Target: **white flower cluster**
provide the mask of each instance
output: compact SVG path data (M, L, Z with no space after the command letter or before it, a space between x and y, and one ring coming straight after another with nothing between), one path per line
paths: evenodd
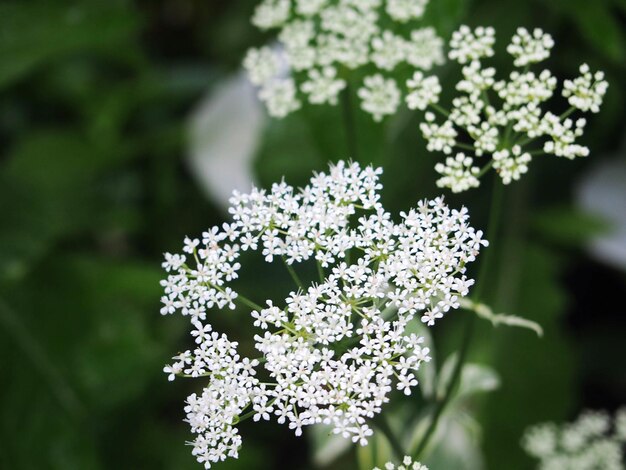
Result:
M389 462L384 465L384 470L428 470L428 467L420 463L415 461L409 456L405 456L401 464L397 466L393 463ZM372 470L380 470L377 466Z
M385 116L394 114L401 102L402 94L398 80L399 69L402 65L427 70L444 61L443 42L432 27L414 27L407 29L406 24L412 24L423 16L428 0L264 0L258 6L251 22L261 29L279 29L279 46L273 49L267 46L249 50L243 62L251 81L260 87L259 97L265 103L271 117L281 118L301 107L303 99L312 104L336 104L340 93L347 87L349 77L364 77L358 91L362 109L379 121Z
M270 191L254 189L248 194L235 193L231 201L232 222L203 233L201 239L186 239L182 255L166 254L163 266L169 275L162 283L164 290L162 314L178 312L190 317L197 349L180 354L163 370L171 376L209 377L209 384L201 395L188 397L187 418L197 436L193 452L206 467L229 456L236 457L240 439L233 425L250 415L254 420L275 418L300 434L303 426L320 423L331 424L335 432L364 445L372 432L367 421L377 415L394 387L408 395L417 384L415 372L422 362L429 361L429 350L422 345L423 339L407 331L409 323L420 320L431 326L449 310L459 307L459 299L467 294L473 282L464 275L466 264L474 260L484 242L481 232L469 227L467 210L450 210L441 199L421 202L416 208L400 214L401 220L395 223L379 202L380 170L341 162L327 172L315 175L308 186L298 191L283 182L272 186ZM228 285L238 278L240 252L259 251L267 262L282 259L299 286L279 305L268 299L262 308L237 293ZM260 357L257 361L238 357L235 344L217 334L205 320L208 308L233 308L240 301L251 310L252 323L260 332L253 338ZM293 267L308 261L318 264L320 282L305 287ZM263 367L264 383L257 381L254 371Z
M428 110L420 127L429 151L440 151L448 155L457 153L456 157L447 157L445 163L438 164L436 170L442 175L437 184L458 193L479 185L478 177L493 167L506 185L527 172L532 155L549 154L572 159L579 156L588 156L588 148L577 143L577 139L582 136L586 122L584 118L572 119L571 114L577 111L598 113L608 87L602 72L591 73L587 65L581 65L579 78L564 81L562 94L571 107L559 116L541 109L542 104L552 98L557 87L557 80L547 69L535 74L529 67L548 58L554 43L551 36L538 29L530 32L523 28L518 29L507 49L514 59L514 65L523 69L514 70L506 80L497 80L495 68L484 66L483 60L494 55L495 33L493 29L480 27L473 30L464 25L453 35L450 46L449 58L463 65L462 78L455 87L462 94L454 98L450 113L438 105L441 85L435 76L426 77L418 71L406 84L410 92L405 99L411 109ZM533 143L543 143L542 148L528 149ZM470 142L460 142L459 136L469 137ZM437 122L435 112L442 116L443 122Z
M587 411L580 415L576 421L559 427L553 423L546 423L534 426L527 430L522 440L522 445L528 454L539 460L538 470L560 470L565 469L588 470L623 470L626 466L624 458L624 447L626 443L626 407L617 411L614 421L607 413L600 411Z

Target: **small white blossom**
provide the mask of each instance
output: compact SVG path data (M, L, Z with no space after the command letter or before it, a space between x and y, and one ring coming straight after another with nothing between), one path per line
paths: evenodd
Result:
M374 37L371 44L372 46L371 60L377 67L383 70L390 71L394 69L397 65L405 60L406 41L400 36L396 35L390 31L384 31L382 35Z
M304 82L301 87L302 91L308 95L309 103L316 104L328 103L333 105L337 104L338 95L346 86L346 81L342 79L337 78L337 72L335 68L328 66L320 70L316 69L312 69L309 73L309 80Z
M495 43L495 30L491 27L479 27L472 31L468 26L464 25L453 33L450 43L450 47L449 58L462 64L479 59L494 56L493 46Z
M435 166L435 170L444 176L437 180L437 186L450 188L454 193L462 192L475 187L479 187L479 181L477 177L480 171L479 167L473 166L473 159L463 153L459 153L454 157L446 157L445 164L439 163Z
M288 20L290 12L290 0L264 0L257 6L252 19L252 23L260 29L268 29L280 26Z
M270 48L266 46L259 49L252 48L248 51L244 60L243 64L247 71L251 82L256 85L263 85L276 77L280 69L280 62L276 53Z
M442 38L438 36L434 28L430 27L426 27L411 31L410 40L405 42L405 48L406 62L415 67L424 70L429 70L435 65L441 65L445 62L444 47L444 42Z
M435 115L429 112L425 116L426 122L420 123L420 129L424 137L427 141L427 149L430 151L440 151L446 154L451 154L456 142L456 138L458 134L454 127L452 121L448 120L441 125L435 124Z
M423 73L418 71L414 73L413 77L407 81L407 89L410 91L406 98L407 105L409 109L416 109L425 110L429 104L437 103L442 89L439 80L436 76L424 77Z
M361 100L361 106L363 110L371 114L375 121L381 121L384 116L394 114L399 106L401 97L401 93L394 79L390 78L386 79L380 74L364 78L364 86L358 90L358 95Z
M579 69L581 74L579 77L573 80L566 80L564 83L563 96L567 98L571 106L584 112L589 111L594 113L598 113L604 97L608 88L608 83L604 78L604 72L591 73L587 64L582 64Z
M406 22L412 19L420 18L423 16L428 0L386 0L386 13L393 19L400 22Z
M503 184L508 185L514 180L519 180L522 174L525 174L528 170L528 164L531 160L531 156L528 152L522 153L520 146L515 146L510 150L504 149L493 153L494 168L502 179Z
M265 84L261 89L259 93L259 97L266 105L269 114L274 117L281 118L294 111L300 108L301 104L297 98L295 85L292 79L289 78L285 79L276 79Z
M516 33L512 38L511 42L507 48L507 52L515 58L514 63L515 66L522 67L531 64L540 62L548 58L551 50L554 46L554 41L550 35L537 28L533 30L532 35L526 28L518 28Z

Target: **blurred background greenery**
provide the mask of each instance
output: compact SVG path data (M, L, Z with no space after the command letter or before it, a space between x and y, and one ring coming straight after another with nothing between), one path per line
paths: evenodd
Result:
M245 49L269 40L249 23L255 0L17 1L0 2L0 382L0 468L13 469L174 469L199 468L184 441L191 439L182 412L184 397L202 385L199 380L168 383L161 369L173 354L187 347L187 319L159 316L161 252L179 251L183 239L223 220L223 203L213 186L229 168L228 142L247 136L234 115L232 127L196 127L194 134L207 132L206 142L190 144L190 128L212 109L211 101L238 73ZM499 310L523 315L541 323L547 334L540 340L530 332L481 325L471 360L494 367L502 383L497 390L462 403L483 427L471 437L482 455L475 468L523 470L531 465L518 447L523 428L538 421L570 419L585 407L612 409L626 402L626 270L624 237L615 239L626 224L625 119L623 78L626 72L626 0L431 0L429 18L445 38L462 22L496 26L502 49L517 26L542 27L555 36L557 46L549 65L558 78L573 76L582 61L606 72L611 85L603 111L592 118L584 140L593 155L573 162L554 158L533 162L529 176L508 188L498 272L489 283L489 301ZM312 171L348 155L338 110L328 108L305 109L282 121L258 120L251 162L232 162L231 173L242 165L263 186L284 176L292 185L304 183ZM417 129L418 117L407 113L378 126L360 112L356 115L361 161L385 165L385 203L392 212L408 208L419 199L439 194L432 169L438 156L426 152ZM316 445L277 424L243 426L244 446L239 460L227 462L221 468L310 468ZM447 199L452 206L469 206L475 226L485 227L487 187ZM439 358L458 347L458 321L450 314L434 332ZM244 277L249 292L278 291L284 279L271 271L261 278ZM215 316L218 327L238 339L247 328L238 314ZM208 166L208 174L197 175L205 160L214 157L215 140L220 142L222 167ZM434 454L430 470L466 468ZM327 468L352 468L354 451L350 450ZM444 90L452 85L447 68L441 68Z

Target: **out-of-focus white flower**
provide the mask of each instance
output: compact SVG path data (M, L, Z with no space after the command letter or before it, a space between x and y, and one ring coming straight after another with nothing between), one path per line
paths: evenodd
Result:
M204 377L209 381L203 392L188 397L187 420L196 436L193 453L206 467L229 456L236 457L241 441L235 426L242 419L267 420L273 417L300 435L304 426L322 423L332 425L334 432L364 446L372 432L367 421L379 413L394 387L409 395L417 384L416 372L422 363L430 360L428 348L423 345L423 339L408 330L413 320L432 325L449 310L458 308L460 298L467 295L473 281L465 276L465 269L487 243L468 223L467 210L450 210L441 199L421 202L394 222L379 200L381 170L340 162L327 173L316 174L307 186L298 191L284 182L273 185L270 191L255 189L246 194L235 192L231 200L231 221L205 231L200 238L185 238L182 254L166 254L163 266L169 275L161 283L164 290L162 314L180 313L190 318L195 348L180 354L163 370L171 381L177 376ZM239 259L242 251L258 251L268 263L282 259L298 284L280 305L268 300L260 307L229 286L242 268ZM250 310L252 325L260 330L253 340L262 360L249 360L238 356L237 344L214 331L207 319L210 309L234 309L237 302ZM305 286L293 269L306 261L319 264L320 282ZM256 370L264 367L264 383L257 381Z
M494 52L492 47L495 43L495 29L491 27L479 27L474 30L463 24L456 32L454 32L450 41L450 47L449 58L463 64L472 61L493 56Z
M280 118L300 108L301 103L296 96L296 88L293 79L289 78L283 79L275 79L264 84L259 93L259 97L265 104L270 115L276 117Z
M608 86L602 72L592 74L586 65L580 66L581 77L564 82L563 96L569 100L570 108L558 116L540 107L552 98L557 87L557 80L547 69L536 73L527 67L547 58L553 45L552 38L537 28L532 34L522 28L518 30L507 50L514 58L514 64L525 69L512 71L507 80L497 80L495 68L484 66L483 59L493 56L495 37L493 28L477 28L473 30L464 25L451 37L449 58L463 64L462 78L455 87L462 94L453 98L450 112L439 106L440 87L434 77L425 77L420 73L406 83L411 91L406 101L411 109L429 109L420 127L429 151L440 151L449 156L456 149L463 151L464 157L457 159L446 158L446 164L438 164L438 171L445 176L437 181L439 186L451 188L455 192L478 186L478 176L493 168L500 176L504 184L509 184L527 172L532 155L544 153L571 159L589 155L589 149L576 141L583 133L586 122L584 118L569 118L575 111L598 112ZM480 161L467 152L473 151L483 165L465 165L469 158L475 163ZM439 124L430 109L442 115L443 122ZM470 142L459 141L458 136L469 136Z
M267 99L267 84L274 82L281 71L278 65L284 62L290 70L295 88L295 95L291 103L305 100L312 104L337 104L336 93L347 87L350 71L367 68L368 77L377 76L379 72L385 72L385 83L395 79L399 68L408 65L425 71L444 62L443 41L432 27L419 24L429 0L297 0L292 3L287 0L262 0L253 17L253 23L262 29L278 29L279 49L273 51L266 47L250 51L243 62L250 75L251 81L260 86L271 116L281 118L299 106L271 106L275 102ZM372 115L377 120L396 111L397 104L390 113L387 109L380 113L381 105L373 105L368 93L368 101L361 100L361 108ZM396 83L393 92L395 102L396 88L402 99L403 92ZM358 89L371 88L366 83L355 83ZM325 70L336 70L336 77L327 76ZM402 23L401 27L395 29L393 24Z
M288 20L290 12L290 0L265 0L260 4L258 5L252 18L252 23L260 29L269 29L281 26Z
M624 429L626 422L626 407L618 410L613 421L607 413L599 411L587 411L580 415L575 422L566 424L559 427L553 423L546 423L533 426L526 431L522 440L522 446L529 455L539 460L538 468L542 470L558 470L565 469L588 470L624 470L626 463L623 450L626 440Z
M407 105L409 109L416 109L425 110L429 104L437 103L442 89L439 80L436 76L424 77L423 73L418 71L413 76L410 80L407 81L407 86L409 93L406 97Z
M384 116L394 114L399 106L401 97L401 92L397 85L396 81L390 78L386 79L380 74L375 75L364 78L364 86L358 90L358 95L361 100L363 110L371 114L375 121L381 121Z
M341 91L346 87L346 81L342 79L337 78L337 72L335 68L327 66L320 70L316 69L312 69L309 73L309 79L302 84L301 88L302 92L309 96L309 102L316 104L328 103L333 105L337 104L338 96Z
M410 20L420 18L423 16L428 0L386 0L386 11L391 18L400 22L405 22Z

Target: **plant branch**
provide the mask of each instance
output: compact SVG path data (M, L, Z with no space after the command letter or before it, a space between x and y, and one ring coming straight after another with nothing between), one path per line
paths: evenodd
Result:
M436 430L443 413L453 397L460 382L463 366L466 360L474 329L475 316L472 314L467 316L466 324L458 357L449 385L444 396L438 404L429 427L420 441L414 454L414 459L418 460L426 449ZM481 264L472 298L476 301L480 298L493 257L494 247L499 225L500 216L502 211L503 186L496 174L494 177L487 234L487 238L491 244Z

